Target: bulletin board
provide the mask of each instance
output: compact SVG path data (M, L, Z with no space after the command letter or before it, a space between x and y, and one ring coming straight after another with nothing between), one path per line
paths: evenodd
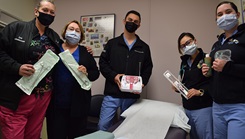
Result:
M94 57L99 57L104 48L104 47L108 41L109 40L115 37L115 14L99 14L97 15L91 15L81 16L80 21L80 22L83 27L85 36L85 40L81 44L85 46L89 46L93 49L93 53Z
M244 24L245 18L245 0L241 0L241 11L242 21Z

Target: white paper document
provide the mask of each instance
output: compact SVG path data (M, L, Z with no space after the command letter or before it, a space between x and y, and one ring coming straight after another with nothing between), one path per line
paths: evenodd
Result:
M92 85L91 81L89 80L85 74L79 71L78 70L79 65L78 64L74 58L69 51L70 50L66 50L58 55L60 56L60 57L65 66L66 66L75 78L80 85L82 89L86 90L90 90Z
M26 77L24 76L19 80L15 83L18 87L28 95L30 95L33 90L38 84L47 74L54 66L59 60L59 57L54 53L50 50L47 50L46 52L37 63L34 64L35 72L33 75Z

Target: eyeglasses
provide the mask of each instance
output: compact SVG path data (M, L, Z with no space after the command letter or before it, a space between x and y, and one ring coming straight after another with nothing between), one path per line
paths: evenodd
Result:
M195 40L191 39L185 42L185 43L180 45L181 50L182 49L191 44L191 43Z

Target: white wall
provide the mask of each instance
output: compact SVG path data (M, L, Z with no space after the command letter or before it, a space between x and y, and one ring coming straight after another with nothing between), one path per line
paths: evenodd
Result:
M142 0L139 2L133 2L130 0L119 1L111 0L102 1L98 0L93 0L89 1L85 0L72 0L68 2L64 0L56 1L57 13L55 20L51 27L60 33L66 23L73 19L80 20L80 16L85 15L115 13L116 15L115 35L117 36L121 34L124 28L122 22L125 15L129 10L134 9L140 12L142 17L142 24L137 33L144 41L150 45L154 64L152 76L148 85L144 90L143 96L150 99L161 100L181 104L180 96L172 91L169 83L162 75L164 71L168 69L177 75L178 73L180 62L179 55L177 49L177 39L180 33L184 31L192 32L197 38L199 46L203 48L207 52L209 52L214 41L215 41L219 31L216 26L215 19L215 8L219 1L219 0L165 0ZM94 82L92 90L94 94L102 93L104 88L104 79L102 75L98 80ZM69 5L70 9L67 9ZM97 62L98 58L96 58Z
M162 75L163 72L168 69L177 76L180 62L179 55L177 51L177 39L180 33L184 31L192 32L197 38L199 47L201 47L207 52L209 52L213 42L216 40L216 37L220 32L216 26L215 20L215 10L216 6L221 0L184 0L186 1L178 0L142 0L139 2L133 2L130 0L119 1L111 0L104 1L96 0L72 0L68 1L64 0L57 0L55 2L57 9L55 21L51 26L59 34L66 23L73 19L80 20L80 16L85 15L101 14L112 13L116 13L116 18L115 35L117 36L121 34L123 30L122 21L127 11L134 9L140 12L142 17L142 24L137 32L144 41L150 45L154 64L153 73L149 83L144 90L143 97L146 97L150 99L162 100L175 103L181 103L179 95L172 92L170 85ZM37 0L7 0L0 0L0 9L9 13L22 20L31 20L34 16L34 10ZM102 93L104 88L104 79L102 75L98 80L94 82L92 90L94 94ZM232 0L238 7L241 11L240 0ZM99 61L97 57L95 61Z
M57 14L54 23L50 26L60 34L63 27L66 23L73 19L80 20L80 16L85 15L115 13L116 17L115 35L117 36L121 34L123 30L122 21L127 11L134 9L140 12L142 16L142 24L137 32L144 41L150 45L154 64L153 73L149 83L144 90L143 96L151 99L162 100L181 104L179 95L171 92L170 85L162 75L163 72L168 69L177 76L180 62L179 55L177 51L177 39L180 33L184 31L192 32L197 38L199 47L203 47L204 51L209 52L213 42L216 40L216 36L220 33L214 20L215 16L215 10L216 6L221 0L184 0L186 1L178 0L142 0L139 2L133 2L130 0L119 1L111 0L104 1L96 0L72 0L68 1L64 0L58 0L60 1L55 1L57 9ZM37 0L13 0L9 1L5 0L0 0L0 9L9 13L22 20L31 20L34 16L34 9ZM98 80L93 83L93 90L92 88L93 94L102 93L104 88L104 79L102 75ZM238 6L240 12L241 9L240 0L232 0ZM97 57L95 61L99 61Z
M120 35L123 31L123 26L122 22L125 16L126 12L132 9L138 10L142 15L142 25L139 30L138 33L139 33L141 38L148 43L149 43L150 38L149 34L150 30L150 19L149 21L150 13L150 1L148 0L141 0L140 3L136 2L133 2L130 0L117 1L113 0L102 1L98 0L71 0L68 2L64 0L55 1L55 3L57 8L55 20L51 27L56 30L59 34L65 25L65 24L74 19L80 21L80 16L85 15L103 14L114 13L116 14L115 35L116 36ZM96 94L103 93L104 85L105 78L101 75L99 79L93 83L93 87L92 90L93 94ZM144 89L143 97L144 96L146 96L145 91L146 93L146 89ZM70 9L66 8L69 4ZM97 62L98 58L94 58L96 59Z
M36 2L36 0L0 0L0 10L2 10L9 13L22 20L28 20L26 21L33 19L34 17L34 10Z
M202 48L206 52L210 52L211 47L216 39L218 32L215 21L215 8L219 1L211 0L171 0L155 0L151 2L151 14L150 19L151 23L150 40L150 44L152 47L152 54L154 62L154 66L153 73L149 87L147 91L147 97L152 99L161 100L167 101L175 103L181 103L179 94L177 94L172 91L169 83L162 75L164 71L169 70L177 76L179 71L180 60L180 56L177 49L177 40L179 35L183 32L189 32L193 33L196 38L198 42L198 46Z

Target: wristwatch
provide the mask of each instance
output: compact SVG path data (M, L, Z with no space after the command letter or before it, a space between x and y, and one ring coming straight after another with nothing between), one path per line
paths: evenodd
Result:
M203 96L204 94L204 90L203 89L199 89L200 96Z

